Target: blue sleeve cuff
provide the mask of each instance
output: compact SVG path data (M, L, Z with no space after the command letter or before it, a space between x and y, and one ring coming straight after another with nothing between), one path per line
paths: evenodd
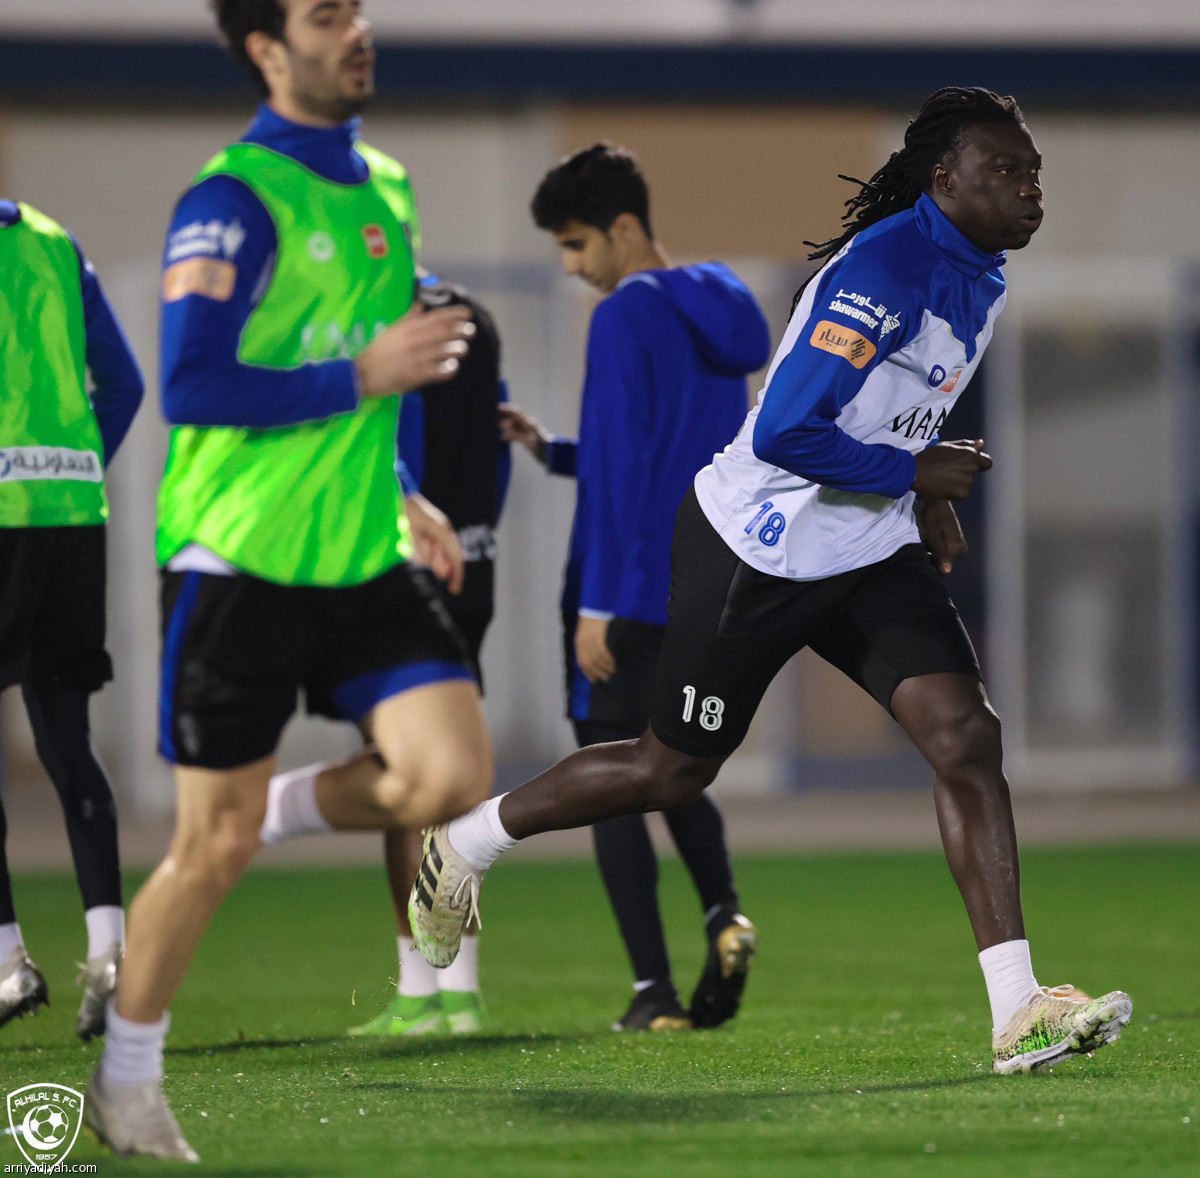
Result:
M546 469L550 473L566 477L575 477L577 472L578 440L560 437L554 437L546 446Z
M405 497L415 494L419 494L420 488L404 460L397 457L395 467L396 473Z

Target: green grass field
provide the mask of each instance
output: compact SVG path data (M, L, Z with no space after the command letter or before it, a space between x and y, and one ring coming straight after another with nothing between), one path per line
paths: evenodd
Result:
M986 998L966 920L942 860L932 854L742 858L739 863L744 906L761 927L762 949L739 1020L718 1032L617 1036L606 1029L628 999L626 968L593 866L585 862L502 864L484 886L483 976L493 1023L485 1037L380 1043L346 1039L341 1031L383 1006L395 968L393 936L381 870L262 871L247 878L219 916L175 1005L167 1059L169 1099L211 1173L261 1175L655 1175L1063 1175L1196 1175L1200 1167L1200 872L1196 846L1028 852L1024 891L1035 963L1044 984L1072 981L1091 991L1123 987L1135 998L1134 1022L1116 1046L1042 1076L991 1076ZM18 906L31 951L49 978L54 1008L0 1031L2 1091L42 1080L83 1087L100 1049L74 1040L73 962L83 945L73 880L43 874L17 879ZM700 918L679 864L666 862L662 889L681 991L690 992L701 962ZM82 1136L69 1162L98 1162L100 1174L178 1172L160 1163L119 1161ZM0 1165L21 1161L11 1137L0 1142Z

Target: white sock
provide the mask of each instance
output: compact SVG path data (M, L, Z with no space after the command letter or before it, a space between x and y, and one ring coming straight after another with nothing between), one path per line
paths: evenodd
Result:
M320 814L315 795L316 780L320 772L329 766L324 763L317 763L271 777L268 788L266 813L260 832L260 839L267 846L301 834L325 833L333 829Z
M397 991L401 996L426 997L435 994L439 988L438 975L440 971L428 963L416 948L414 938L401 935L398 939L399 969L399 977Z
M104 1051L99 1065L104 1079L113 1085L132 1086L152 1082L161 1082L163 1075L163 1049L166 1034L170 1024L170 1015L166 1012L156 1023L144 1024L129 1021L116 1014L115 1000L110 1000L107 1009L107 1022Z
M1002 1029L1038 986L1032 971L1029 944L1027 940L1016 940L992 946L978 954L984 975L990 1004L994 1031Z
M123 947L125 942L125 912L119 905L101 905L86 910L85 917L88 934L88 959L90 960L105 954L115 945Z
M448 835L452 848L474 868L481 871L488 869L504 852L514 846L516 841L504 829L498 813L503 795L484 802L465 815L452 821L448 828Z
M16 949L25 947L19 923L15 922L0 925L0 963L6 962Z
M436 971L438 988L443 991L466 992L478 992L478 935L463 935L458 955L450 966Z

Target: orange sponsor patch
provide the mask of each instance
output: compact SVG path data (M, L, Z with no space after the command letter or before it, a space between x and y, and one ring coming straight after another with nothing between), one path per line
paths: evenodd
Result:
M814 347L845 358L857 369L865 367L876 353L877 349L873 343L854 330L828 320L823 320L816 325L809 343Z
M235 264L226 260L204 257L193 257L176 263L169 267L163 274L163 300L168 303L178 301L195 294L220 302L228 301L233 294L237 273Z

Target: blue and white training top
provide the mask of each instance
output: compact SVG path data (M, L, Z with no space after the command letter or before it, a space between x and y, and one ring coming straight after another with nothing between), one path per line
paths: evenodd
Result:
M744 562L765 573L795 580L819 580L880 561L919 537L914 514L915 453L930 445L979 364L1005 300L1004 253L991 256L970 243L925 194L912 209L891 216L856 235L806 286L769 370L766 384L735 440L695 477L698 500L710 523Z

